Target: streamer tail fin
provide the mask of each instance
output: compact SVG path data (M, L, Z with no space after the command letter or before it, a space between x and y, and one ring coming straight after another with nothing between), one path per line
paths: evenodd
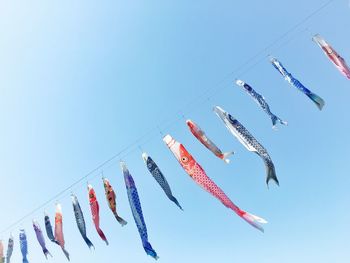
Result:
M273 114L271 114L271 118L273 126L273 129L275 129L278 122L279 123L283 125L287 125L289 124L285 121L284 121L275 115Z
M69 262L70 260L70 256L68 252L65 248L62 247L62 250L68 260Z
M181 205L180 205L178 201L175 197L171 195L172 196L168 196L171 201L174 202L183 212L183 209Z
M116 213L114 213L116 219L120 224L121 226L125 226L127 223L127 221L122 218Z
M147 254L148 255L152 257L157 260L158 258L159 260L159 258L156 252L152 247L150 243L148 241L144 241L146 242L143 242L143 245L144 249Z
M325 101L320 97L316 94L311 92L306 94L316 105L321 111L324 106L325 104Z
M229 156L234 155L234 151L230 151L232 152L227 152L222 154L220 158L227 164L231 163L230 162L230 160L228 158Z
M266 175L266 182L267 186L269 185L269 181L272 180L279 186L279 182L277 178L274 165L270 157L268 156L262 156L264 162L265 164L267 177Z
M102 240L105 241L105 242L108 247L109 243L105 235L101 229L100 228L96 228L97 231Z
M83 236L83 238L85 242L88 246L91 251L91 247L92 248L96 249L95 248L93 244L88 238L87 236Z
M262 232L264 232L264 231L263 227L258 223L262 224L266 224L268 222L264 219L254 215L247 212L243 212L243 214L241 216L245 221L255 228Z
M43 252L45 256L47 260L48 259L48 255L50 255L52 257L51 253L50 253L46 247L45 249L44 247Z

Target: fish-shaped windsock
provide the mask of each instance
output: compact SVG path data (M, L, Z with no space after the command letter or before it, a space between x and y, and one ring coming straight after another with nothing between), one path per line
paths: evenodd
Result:
M152 247L148 240L148 236L147 229L144 219L140 201L137 189L134 181L125 163L123 162L120 163L123 174L127 192L129 202L132 213L141 238L144 249L146 253L156 259L158 259L157 253Z
M222 202L227 208L231 209L239 216L251 225L257 229L263 232L263 228L257 223L267 223L267 221L261 218L254 215L248 213L242 210L234 204L224 192L208 177L203 169L190 154L183 145L173 139L170 135L166 135L163 140L169 148L185 171L188 173L191 178L205 190Z
M2 240L0 240L0 263L5 263L4 250L4 246Z
M142 157L149 171L154 178L161 187L168 198L173 202L182 210L183 210L177 199L173 196L171 189L166 179L156 163L153 160L147 153L142 153Z
M73 209L77 225L78 228L80 233L84 240L90 249L93 247L94 249L94 246L87 236L86 230L86 226L83 213L78 200L76 196L73 194L71 195L72 201Z
M128 223L123 218L119 216L117 212L116 201L116 196L115 192L108 179L107 178L103 178L103 182L105 191L106 198L110 209L114 215L116 219L120 224L122 226L124 226Z
M101 230L100 225L99 208L99 204L96 197L96 194L92 186L90 185L88 185L88 190L89 200L91 211L93 221L97 232L103 241L105 241L106 245L108 245L109 244L107 239L103 231Z
M266 182L267 186L271 178L278 186L279 184L276 174L274 165L271 158L268 153L266 149L257 141L241 123L227 112L218 106L214 107L214 111L217 115L224 123L228 130L238 139L240 143L244 145L248 151L254 152L258 154L263 160L265 164L266 168L267 177L266 178Z
M191 120L187 120L186 123L190 130L193 135L208 149L216 156L221 159L224 160L225 163L229 163L230 161L227 157L234 154L234 152L228 152L224 153L209 139L201 128Z
M20 244L20 248L22 255L22 262L25 263L29 263L28 259L27 258L28 252L28 248L27 237L24 229L20 229L19 238Z
M8 243L6 258L6 263L10 263L14 247L14 240L12 234L11 234L9 238Z
M33 226L37 239L39 243L42 248L44 254L47 260L49 254L52 258L52 256L46 247L46 245L44 237L40 226L38 222L37 221L33 221Z
M51 241L59 245L57 240L56 240L54 235L52 225L49 217L45 212L45 216L44 219L46 232L49 239Z
M282 125L287 125L287 123L288 122L284 121L271 112L270 108L264 97L260 94L255 91L252 87L243 81L241 80L236 80L236 84L244 89L254 100L263 110L266 114L270 116L271 120L272 120L273 128L275 128L277 123L284 124Z
M318 44L319 47L323 50L326 55L333 63L336 67L343 75L349 79L350 79L350 69L343 57L342 57L334 50L332 46L325 41L319 34L317 34L312 38L314 42Z
M275 58L270 58L270 61L272 64L280 73L288 83L292 86L296 88L310 98L315 104L318 108L319 110L323 110L322 109L325 104L324 100L319 96L308 89L297 79L293 77L291 73L289 73L283 65Z
M63 222L62 209L61 204L57 203L56 205L55 224L55 241L56 239L58 243L66 257L70 262L70 259L68 251L66 251L65 247L65 243L63 231Z

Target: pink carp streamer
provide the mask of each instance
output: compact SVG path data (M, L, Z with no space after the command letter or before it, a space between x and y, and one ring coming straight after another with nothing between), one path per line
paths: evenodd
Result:
M63 222L62 209L61 204L57 203L56 205L55 224L55 239L58 243L62 250L68 260L70 260L69 253L66 251L65 246L65 242L63 232Z
M90 185L88 185L88 189L89 199L92 217L96 230L99 235L104 242L105 240L106 245L109 245L108 241L103 231L101 230L100 225L99 208L99 204L96 197L96 194L92 186Z
M343 57L342 57L334 50L332 46L327 43L319 34L316 34L312 39L324 52L326 55L333 63L336 67L343 75L349 79L350 79L350 69Z
M228 164L230 161L227 157L234 154L234 152L233 151L224 153L215 145L213 141L212 141L208 138L203 130L195 123L191 120L187 120L186 123L190 130L193 135L208 149L216 156Z
M185 171L189 174L192 179L204 189L212 195L218 199L228 208L233 210L236 214L242 218L251 225L264 233L264 229L257 223L267 223L267 221L257 216L248 213L242 210L234 204L220 188L208 177L203 169L190 154L183 145L173 139L170 135L166 135L163 140L167 145L181 165Z

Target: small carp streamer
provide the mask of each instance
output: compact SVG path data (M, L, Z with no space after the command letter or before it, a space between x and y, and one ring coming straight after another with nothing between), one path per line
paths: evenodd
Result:
M4 247L3 242L4 241L0 240L0 263L5 263L4 251Z
M65 247L65 243L63 231L63 222L62 209L61 204L57 203L56 205L55 224L55 238L54 238L58 243L62 250L68 260L70 260L69 254L66 250Z
M20 229L19 238L20 244L20 248L22 255L22 262L25 263L29 263L28 258L27 260L28 250L27 237L24 229Z
M315 104L318 108L320 111L324 107L325 103L323 99L316 94L312 92L303 85L300 81L293 77L279 61L275 58L270 58L270 61L272 64L280 73L288 83L292 86L296 88L310 98Z
M42 248L44 254L46 258L47 260L49 254L52 258L52 256L46 247L45 239L40 226L38 222L37 221L33 221L33 226L37 239L39 243Z
M148 240L148 236L147 229L144 219L137 189L134 181L125 163L122 162L120 163L123 174L127 192L129 202L133 217L139 232L145 252L152 257L156 259L159 258L156 252L152 247Z
M9 238L8 243L6 258L6 263L10 263L11 262L11 258L13 253L14 245L14 239L12 235L12 233Z
M277 178L274 165L271 158L268 153L266 149L257 141L241 123L227 112L218 106L213 109L217 115L224 123L227 128L238 140L243 146L245 146L248 151L254 152L258 154L263 160L265 164L266 168L267 177L266 178L266 182L267 186L271 178L279 186L279 182Z
M72 201L73 209L77 225L79 231L85 242L91 250L91 248L95 248L93 244L89 239L87 236L86 230L86 226L83 213L78 200L76 196L73 194L71 195Z
M102 240L105 241L106 245L109 245L108 241L103 231L101 230L100 225L99 208L99 204L96 197L96 194L92 186L90 185L88 185L88 194L91 211L93 221L97 232Z
M103 178L103 182L105 191L105 195L110 209L121 226L124 226L128 223L123 218L119 216L117 212L116 201L116 196L115 192L108 179L107 178Z
M147 167L147 168L153 177L161 187L168 198L174 203L182 210L183 210L177 199L173 196L171 189L166 179L161 171L157 165L153 160L147 153L142 153L142 157Z
M53 232L53 230L51 222L49 217L45 212L45 216L44 219L46 232L49 239L51 241L59 245L57 240L55 238Z
M333 49L331 45L330 45L318 34L316 34L312 39L324 52L325 54L336 67L343 75L349 79L350 79L350 69L343 57L342 57Z
M224 160L225 163L229 163L230 161L227 157L234 154L233 150L232 152L222 153L222 151L209 139L201 128L191 120L187 120L186 123L190 130L193 135L208 149L216 156L221 159Z
M239 216L251 225L257 229L263 232L265 230L257 223L267 223L267 221L261 218L254 215L248 213L242 210L234 204L220 188L208 177L203 169L185 148L183 145L173 139L170 135L166 135L163 140L169 148L185 171L188 173L191 178L205 190L222 202L227 208L231 209Z
M271 112L270 108L264 97L260 94L255 91L252 87L243 81L241 80L236 80L236 84L244 89L253 99L267 115L269 115L272 121L273 127L274 128L275 128L277 123L279 123L283 125L287 125L287 123L288 122L284 121Z

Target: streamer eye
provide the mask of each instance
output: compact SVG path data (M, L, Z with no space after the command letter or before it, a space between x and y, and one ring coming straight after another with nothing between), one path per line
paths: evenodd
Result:
M188 162L188 158L185 156L184 155L181 159L183 163L187 163Z

